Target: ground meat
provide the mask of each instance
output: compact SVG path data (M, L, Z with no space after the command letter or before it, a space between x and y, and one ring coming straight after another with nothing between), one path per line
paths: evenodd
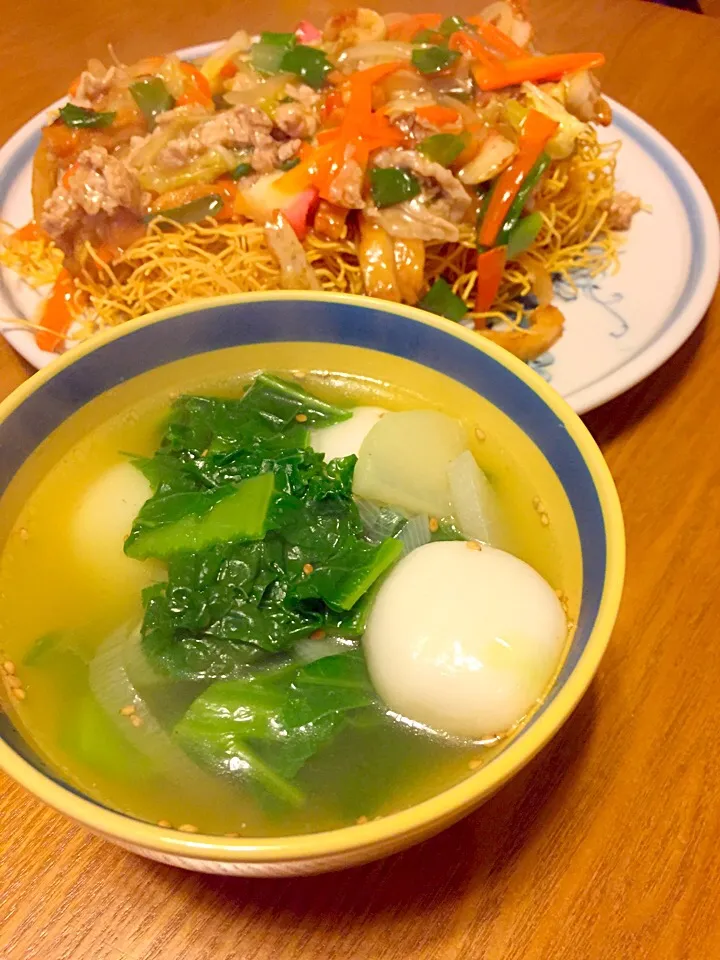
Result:
M316 106L320 101L320 95L308 85L302 84L296 85L290 84L286 84L285 91L287 96L296 101L309 110Z
M192 135L197 136L204 147L211 148L221 145L229 147L240 146L265 146L269 141L273 123L263 111L248 105L240 105L228 110L220 112L194 130Z
M279 142L277 149L277 160L281 163L288 161L296 155L302 146L302 141L299 139L295 139L280 143Z
M273 122L263 111L248 105L240 105L207 118L199 116L199 123L182 135L172 139L157 155L157 164L172 169L181 168L211 150L218 152L229 149L251 150L249 161L256 172L264 173L276 169L279 164L294 155L300 147L300 141L295 137L289 141L278 139L273 135ZM132 150L131 158L136 157L136 151ZM282 131L278 131L280 138L286 134Z
M308 138L313 136L317 131L318 123L313 113L298 103L283 103L278 106L275 112L275 123L283 132L292 137Z
M43 206L42 227L65 251L72 247L72 237L78 227L91 218L108 220L122 211L139 218L142 211L142 195L138 180L121 161L111 156L104 147L94 146L82 152L68 174L56 188Z
M630 228L633 216L642 208L641 199L626 192L621 192L616 194L607 206L608 215L607 222L608 228L612 230L625 231Z
M391 118L391 123L402 132L407 140L418 142L439 132L441 129L413 112L409 111L404 113L400 113ZM451 125L443 125L442 133L459 133L462 129L462 121L459 117L457 122Z
M92 109L100 99L106 95L115 81L119 79L116 66L111 66L103 75L99 76L87 70L81 73L76 90L69 101L75 105L88 109Z

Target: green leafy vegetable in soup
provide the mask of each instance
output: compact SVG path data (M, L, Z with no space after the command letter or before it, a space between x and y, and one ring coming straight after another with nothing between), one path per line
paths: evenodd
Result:
M293 380L262 373L237 396L183 395L174 400L152 442L119 443L89 485L71 510L72 522L57 535L69 560L69 581L57 583L63 597L74 597L66 622L36 631L18 662L29 688L28 711L61 698L46 752L77 776L77 785L108 804L144 817L212 832L247 831L260 835L328 829L386 812L438 791L468 774L486 737L512 727L539 698L555 664L565 620L554 592L531 567L502 550L503 521L495 485L470 452L467 430L458 420L438 411L351 407L339 392L317 396ZM454 319L461 318L451 289L440 281L426 293L426 307ZM84 620L81 585L97 573L107 573L94 620ZM305 49L282 35L264 35L254 54L271 67L272 55ZM409 184L392 180L397 170L378 170L372 182L378 204ZM2 568L11 593L25 561L9 558ZM492 687L495 667L514 676L513 687ZM83 457L66 459L62 469L76 471ZM531 598L526 605L516 603L515 584ZM40 554L35 565L54 590ZM490 650L498 635L506 638L500 653ZM163 92L147 83L138 97ZM484 670L474 669L484 642ZM59 489L51 472L54 511ZM0 597L0 625L7 602Z

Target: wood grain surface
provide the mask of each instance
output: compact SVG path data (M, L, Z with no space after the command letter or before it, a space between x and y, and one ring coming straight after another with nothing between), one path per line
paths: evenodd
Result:
M536 761L480 810L437 838L383 862L334 875L293 880L234 880L197 876L143 861L86 834L0 775L0 957L4 960L290 960L309 958L367 960L712 960L720 956L720 755L717 730L720 635L718 556L720 549L720 447L717 424L720 355L720 309L717 299L704 324L678 354L646 382L585 418L608 458L624 506L629 544L627 584L619 622L596 680L567 725ZM720 21L630 0L534 0L542 48L606 50L605 89L659 129L684 153L719 203ZM222 0L126 2L26 0L23 5L4 3L0 44L0 139L63 92L85 58L100 54L109 40L124 60L227 35L240 26L282 28L303 14L320 21L333 6L325 2L265 4ZM0 340L0 396L4 396L32 371ZM470 12L466 0L452 11Z

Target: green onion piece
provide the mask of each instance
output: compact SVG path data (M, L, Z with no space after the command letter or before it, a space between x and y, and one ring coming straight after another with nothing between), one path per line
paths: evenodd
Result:
M184 224L199 222L220 212L224 204L223 198L217 194L212 194L196 199L180 206L166 209L149 214L144 217L144 222L148 223L156 218L160 217Z
M438 278L418 304L419 307L456 322L460 321L466 314L468 309L464 301L452 291L450 284L444 278Z
M450 50L439 46L432 46L413 50L411 60L413 65L420 72L424 74L434 74L444 71L458 60L460 56L459 52Z
M519 221L530 194L545 172L550 163L550 158L547 153L542 153L523 182L510 208L496 239L496 245L504 245L508 243L510 234Z
M145 116L150 130L154 129L157 115L173 108L175 104L175 100L162 79L158 77L148 77L140 80L130 85L129 90L139 108Z
M281 69L296 75L306 84L315 89L319 89L324 85L327 74L334 68L323 51L306 45L298 45L289 49L284 55L281 62Z
M253 169L251 164L246 161L242 161L230 172L229 176L236 181L250 174Z
M447 37L458 31L462 30L466 27L466 23L464 19L458 16L451 16L442 21L442 22L437 29L442 36Z
M371 190L374 203L379 209L411 199L420 193L421 187L419 180L412 174L405 170L397 167L388 168L373 168L370 172Z
M250 52L250 62L254 69L265 74L278 74L281 70L281 64L285 55L294 48L297 41L294 34L278 33L270 33L266 32L261 34L261 38L259 42L252 45Z
M543 218L541 214L536 211L520 220L510 234L508 242L507 255L510 260L528 249L535 241L543 225Z
M300 162L300 158L296 156L284 161L279 164L279 169L283 171L287 171L292 169L297 166Z
M109 126L116 117L116 112L97 112L71 103L67 103L59 110L59 116L65 125L71 128L101 128Z
M467 135L459 135L447 133L439 133L426 138L418 145L418 150L429 160L440 164L446 167L450 166L457 158L466 146L468 141Z

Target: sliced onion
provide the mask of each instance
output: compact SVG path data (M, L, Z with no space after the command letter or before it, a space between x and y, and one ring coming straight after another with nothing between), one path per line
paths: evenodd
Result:
M345 653L355 645L350 640L338 637L324 637L320 639L315 639L308 638L297 642L293 648L294 655L301 663L309 663L330 656Z
M345 63L354 65L360 62L384 62L405 61L410 62L413 50L413 45L404 41L380 40L361 43L345 50L338 60L340 68Z
M275 100L283 95L286 85L295 79L293 75L284 73L276 75L249 85L246 89L229 90L223 94L223 99L232 105L241 105L258 106L261 102Z
M320 284L316 274L308 261L304 248L287 219L281 212L277 211L272 220L265 225L265 230L268 242L279 263L281 271L281 286L285 289L303 289L320 290Z
M360 224L360 241L358 245L358 257L363 277L365 292L368 296L399 302L401 298L394 263L394 253L392 239L383 227L362 217Z
M448 477L454 518L461 533L468 539L480 541L492 545L497 541L497 506L495 494L487 478L476 462L470 451L466 450L452 462L448 470Z
M209 82L214 92L218 92L222 84L221 71L227 62L233 59L237 54L247 52L250 48L252 42L248 33L242 29L234 34L220 47L209 55L201 67L201 71Z
M479 117L469 105L458 98L446 93L438 94L437 101L439 105L448 107L456 110L467 124L477 125Z
M495 131L491 131L480 147L479 153L459 171L458 178L467 185L475 185L494 178L498 173L506 167L517 153L517 147L512 142Z
M97 701L127 740L140 752L151 760L159 772L186 788L192 788L199 792L210 790L209 797L217 790L217 785L207 777L173 741L150 710L146 702L128 676L125 660L125 654L130 632L125 626L107 638L99 647L89 667L89 681L91 690ZM134 709L133 716L142 721L136 726L120 711L131 705Z
M403 545L401 557L405 557L414 550L430 542L431 537L430 530L430 521L427 514L421 514L411 518L396 537Z
M355 502L357 507L366 537L372 541L379 542L397 534L407 519L406 515L397 509L362 498L356 498Z
M532 261L529 268L533 276L532 285L531 289L538 301L538 306L546 306L551 303L554 293L552 278L548 271L542 266L534 261Z

